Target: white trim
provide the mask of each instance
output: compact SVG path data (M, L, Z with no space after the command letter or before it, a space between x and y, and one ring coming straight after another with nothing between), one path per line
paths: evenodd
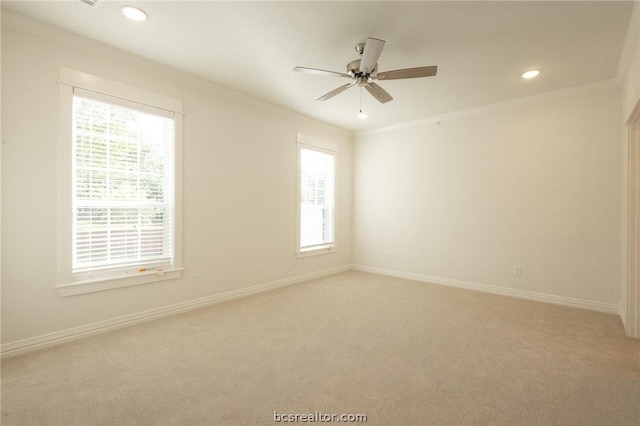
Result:
M618 81L615 78L577 86L570 87L544 93L498 102L477 107L423 118L416 120L380 128L355 132L355 138L363 136L387 133L426 125L435 124L445 121L477 116L509 109L575 96L584 95L614 88L619 87Z
M297 133L296 180L296 219L295 242L295 252L297 258L328 254L336 252L338 239L337 202L338 197L337 192L340 179L338 168L338 144L309 136L301 133ZM302 175L301 164L301 149L313 150L326 153L334 157L334 190L333 209L334 213L333 222L333 241L322 245L309 248L303 248L300 246L301 238L301 179Z
M285 286L296 284L350 270L352 265L344 265L336 267L269 282L188 301L121 317L56 332L44 335L4 344L0 347L0 354L2 358L13 356L106 332L177 314L223 302L253 295Z
M510 297L577 308L619 315L620 312L619 305L607 303L567 297L535 292L526 290L514 289L478 283L414 273L362 265L353 265L351 269L355 270L424 282L440 285L466 289Z
M71 296L148 283L180 278L182 273L182 214L183 154L183 101L158 93L142 89L81 71L60 66L59 71L60 82L59 87L58 146L60 170L59 176L58 219L59 217L57 288L61 297ZM72 202L71 197L72 175L71 171L72 153L72 105L74 92L78 90L82 96L84 91L88 91L91 97L104 98L115 99L119 102L138 109L142 106L153 113L160 111L162 116L170 116L174 123L174 141L173 145L174 167L173 175L174 221L173 265L164 271L121 276L117 275L100 279L73 282L71 253L72 241L71 219L73 214L71 210Z
M621 311L626 334L635 338L640 338L640 275L639 271L640 265L640 239L638 235L640 227L640 108L640 102L635 106L626 123L628 134L626 182L627 195L626 199L627 207L626 239L627 243L626 258L626 285L624 291L626 291L626 305Z
M65 67L60 67L60 79L59 83L64 84L87 91L96 93L107 96L110 98L117 98L129 102L134 102L151 107L155 109L160 109L180 114L183 114L183 101L154 92L149 91L81 71L76 70Z
M320 148L322 150L328 151L334 154L338 152L339 145L335 143L330 142L300 133L297 133L297 143L301 144L316 148Z
M130 286L152 283L180 278L184 269L182 268L176 268L171 270L142 272L134 276L110 277L104 277L99 279L79 281L68 284L64 284L56 286L60 296L65 297L97 292L102 291Z
M300 249L296 252L296 256L299 258L312 256L325 254L334 253L337 251L337 246L334 244L328 244L312 248ZM335 226L334 231L335 233Z
M0 355L3 359L9 357L45 348L137 324L240 298L299 283L351 270L366 272L440 285L484 292L504 296L594 311L620 315L624 323L625 319L617 304L612 304L540 293L525 290L511 289L490 285L451 279L363 265L344 265L253 286L159 308L44 335L4 344L0 347Z

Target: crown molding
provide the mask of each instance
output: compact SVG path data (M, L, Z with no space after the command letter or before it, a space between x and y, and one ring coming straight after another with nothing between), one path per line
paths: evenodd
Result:
M79 34L35 20L15 12L3 8L1 16L2 25L70 47L133 67L143 71L152 73L180 84L204 91L212 95L222 97L241 104L285 117L289 120L294 120L298 122L311 122L324 126L324 130L339 137L352 138L352 132L329 123L316 119L244 93L221 86L211 81L170 67L121 50Z
M616 78L612 78L582 85L570 87L544 93L498 102L463 110L431 116L416 120L376 129L361 131L355 133L355 139L365 136L393 132L428 125L439 125L441 122L487 114L509 109L521 107L570 97L588 94L619 87L620 85Z

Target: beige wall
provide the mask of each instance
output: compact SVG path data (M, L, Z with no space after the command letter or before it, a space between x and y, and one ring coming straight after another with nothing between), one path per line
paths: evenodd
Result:
M164 68L50 29L51 37L42 38L5 25L2 29L2 127L3 131L2 180L2 338L3 344L120 317L265 283L351 264L351 134L308 118L250 100ZM181 279L84 295L61 298L56 290L58 235L57 203L59 198L57 153L58 77L61 65L181 99L185 106L184 132L183 257L185 273ZM337 201L338 253L297 259L295 254L297 132L339 144ZM198 273L200 283L192 286L189 281L190 273Z
M618 89L604 85L589 92L508 107L449 117L438 124L434 121L383 131L359 134L354 145L354 264L384 269L610 304L618 304L620 295L621 147L621 97ZM522 277L513 276L513 268L517 265L522 267Z
M475 114L456 114L419 124L357 135L352 160L351 133L247 98L174 71L58 31L37 29L36 35L2 25L2 217L2 344L57 332L342 265L355 264L617 305L624 297L624 191L625 137L622 123L640 97L640 61L637 50L628 65L621 91L612 87L481 111ZM58 67L69 67L178 98L185 101L184 152L184 276L180 280L63 298L56 291L58 237L57 92ZM300 259L295 258L295 214L296 134L300 132L340 144L338 171L338 254ZM190 273L199 273L200 284L189 285ZM522 277L512 276L514 265L522 266Z

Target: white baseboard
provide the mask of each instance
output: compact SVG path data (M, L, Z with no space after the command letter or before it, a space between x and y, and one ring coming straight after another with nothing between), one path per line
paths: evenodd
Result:
M441 285L466 289L529 300L607 313L620 315L621 311L619 305L607 303L540 293L526 290L514 289L484 284L453 279L426 275L363 265L353 265L352 269L360 271L390 276Z
M245 288L218 294L104 321L5 344L0 347L0 357L5 358L114 330L211 305L252 295L278 288L299 283L350 270L354 270L390 276L441 285L485 292L505 296L619 315L625 324L624 313L617 304L613 304L539 293L525 290L513 289L471 282L362 265L345 265L336 267L261 284Z
M5 344L0 347L0 357L5 358L79 339L93 335L110 331L168 316L223 302L248 296L330 275L350 270L351 264L327 269L239 289L159 308L91 324Z

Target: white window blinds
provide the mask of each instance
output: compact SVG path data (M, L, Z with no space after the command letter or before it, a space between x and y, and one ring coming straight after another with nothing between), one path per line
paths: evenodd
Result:
M89 279L97 276L171 267L174 261L175 224L174 147L175 137L173 113L147 106L74 88L73 104L72 201L73 219L72 252L72 273L76 279Z
M335 210L334 206L335 194L335 154L331 152L301 145L300 151L300 250L309 249L322 246L334 244L334 220Z

